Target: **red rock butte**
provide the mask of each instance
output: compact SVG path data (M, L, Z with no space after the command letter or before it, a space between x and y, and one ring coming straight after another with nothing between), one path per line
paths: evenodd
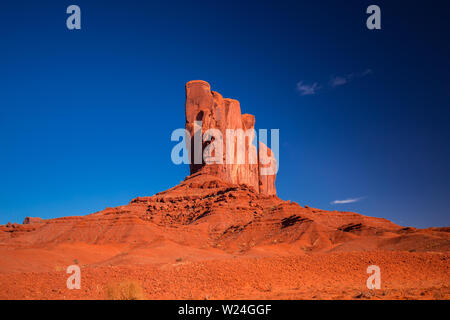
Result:
M263 176L259 174L260 164L191 164L191 174L176 186L148 197L137 197L127 204L86 215L48 219L26 217L23 224L11 223L0 226L0 299L115 299L108 293L116 286L123 287L123 280L134 280L142 289L144 298L155 299L434 299L450 299L450 227L419 229L400 226L388 220L344 211L326 211L278 198L275 194L275 176ZM206 132L210 127L218 130L254 128L255 118L251 115L242 115L237 100L224 99L204 81L192 81L186 84L186 128L192 134ZM82 271L82 290L69 290L66 286L67 277L66 268L73 264L79 265ZM367 291L366 282L368 275L366 271L369 264L381 267L382 289ZM195 123L196 119L202 121L201 131ZM246 144L247 151L254 147Z
M275 174L276 161L272 151L263 142L259 141L259 150L253 145L255 120L254 116L250 114L242 114L239 101L227 98L223 98L221 94L211 90L209 83L201 80L194 80L186 83L186 101L185 106L186 122L185 126L191 137L191 141L187 141L187 146L190 151L190 175L200 172L215 176L224 181L236 184L245 184L252 188L258 193L264 195L276 195L276 189L275 184L276 174L265 175L261 173L263 168L272 166ZM206 164L204 160L200 163L195 163L194 154L194 136L201 133L201 138L209 129L216 129L220 131L223 137L227 137L227 130L241 131L247 135L243 137L243 148L239 148L238 136L234 135L231 140L223 139L223 150L232 149L232 159L227 159L227 152L222 152L222 163ZM201 155L209 144L203 142ZM239 162L240 156L244 161ZM216 154L212 150L212 157ZM201 121L201 127L197 124Z

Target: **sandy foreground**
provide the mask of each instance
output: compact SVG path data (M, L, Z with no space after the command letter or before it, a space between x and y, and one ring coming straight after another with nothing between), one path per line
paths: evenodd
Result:
M351 212L321 210L270 196L260 195L247 186L230 184L208 175L197 175L186 179L173 188L150 197L140 197L123 206L103 210L86 216L64 217L52 219L27 218L24 222L0 226L0 299L9 299L450 299L450 227L420 229L400 226L383 218L371 217ZM67 268L72 265L81 267L81 289L67 289ZM366 284L369 275L366 271L373 264L381 269L381 289L369 290Z
M1 272L0 277L0 299L112 299L109 289L131 282L142 289L138 299L339 299L450 299L450 274L448 253L373 252L353 252L351 253L315 254L306 254L299 256L255 258L238 256L226 259L197 261L182 260L171 263L158 263L145 265L85 266L81 268L81 290L69 290L66 286L66 280L70 275L61 267L55 267L54 271L40 272ZM368 290L365 282L369 276L366 272L366 267L374 263L381 268L381 290Z

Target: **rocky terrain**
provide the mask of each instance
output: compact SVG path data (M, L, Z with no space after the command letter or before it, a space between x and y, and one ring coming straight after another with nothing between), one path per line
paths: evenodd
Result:
M397 225L385 219L366 216L351 212L326 211L279 199L276 195L275 175L260 175L262 165L259 154L255 164L191 164L191 174L177 186L150 197L138 197L126 205L97 212L86 216L66 217L45 220L27 217L22 224L0 225L0 299L112 299L110 288L123 282L132 283L142 291L135 298L164 299L450 299L450 274L449 270L450 228L417 229ZM211 91L208 84L202 81L193 81L186 84L186 129L194 137L198 129L202 133L212 128L254 128L255 118L250 115L241 115L239 103L235 100L222 98L219 94ZM69 290L66 286L66 267L75 264L81 267L82 280L81 290ZM366 267L377 264L381 269L381 289L368 291ZM276 166L273 155L268 151L269 166ZM246 152L255 146L245 143ZM200 119L203 126L196 127L195 121Z

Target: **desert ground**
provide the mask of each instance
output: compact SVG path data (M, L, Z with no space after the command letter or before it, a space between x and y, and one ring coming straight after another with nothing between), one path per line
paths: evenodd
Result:
M30 217L21 224L0 225L0 299L450 299L450 272L449 268L450 228L417 229L399 226L385 219L370 217L350 212L326 211L256 193L249 186L232 184L209 175L197 174L188 177L175 187L150 197L135 198L127 205L111 208L85 216L60 218L45 220ZM366 285L367 275L366 270L369 265L378 265L381 271L381 288L369 290ZM67 289L67 267L75 264L81 268L81 289Z

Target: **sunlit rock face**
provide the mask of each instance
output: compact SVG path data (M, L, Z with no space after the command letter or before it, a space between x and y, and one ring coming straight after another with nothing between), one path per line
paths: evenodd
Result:
M269 195L276 195L275 183L276 173L276 162L273 153L263 143L259 141L259 151L253 143L255 135L255 116L248 114L242 114L239 101L222 97L219 93L212 91L208 83L199 79L186 83L186 101L185 105L186 119L186 130L190 133L190 138L187 142L190 153L190 171L191 175L199 172L216 176L222 180L236 184L246 184L260 194Z

